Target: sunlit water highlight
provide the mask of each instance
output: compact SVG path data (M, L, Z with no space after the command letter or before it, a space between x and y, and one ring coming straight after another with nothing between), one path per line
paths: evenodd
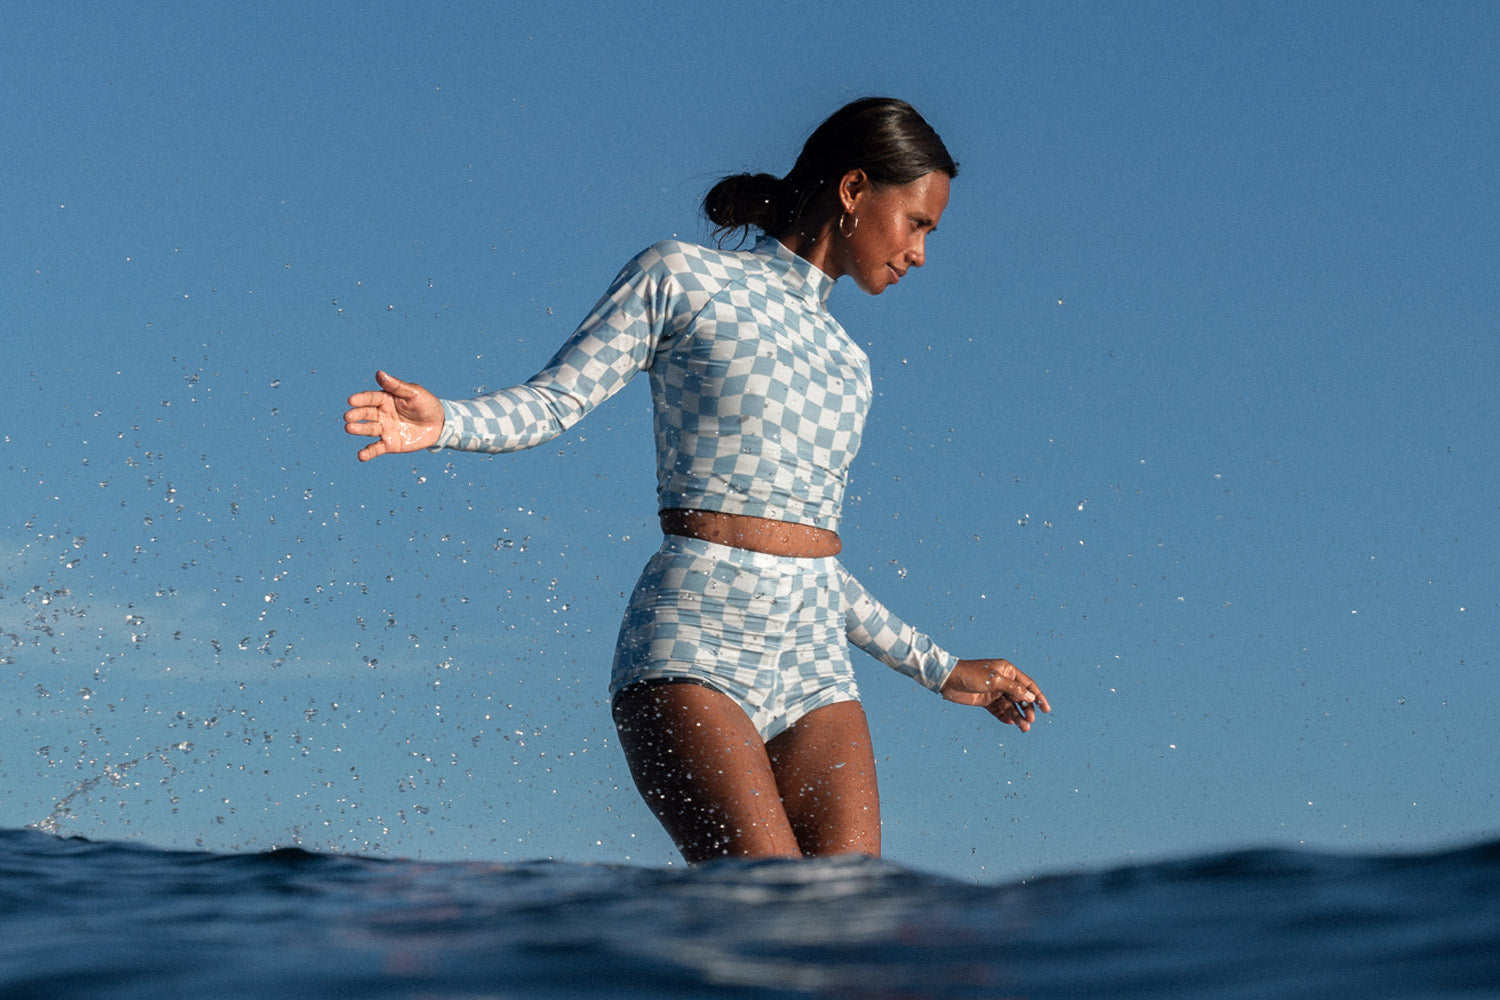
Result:
M692 870L547 862L508 864L390 861L289 849L257 854L193 853L55 837L35 830L0 831L0 996L132 1000L201 997L820 997L917 998L1074 997L1500 997L1500 842L1420 856L1351 857L1289 852L1243 852L994 886L958 882L867 859L715 864Z

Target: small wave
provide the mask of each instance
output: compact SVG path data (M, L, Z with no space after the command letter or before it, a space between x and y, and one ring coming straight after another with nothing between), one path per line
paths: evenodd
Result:
M255 854L213 854L71 839L25 830L0 832L4 942L0 946L0 995L147 997L621 996L1026 997L1320 997L1500 996L1500 842L1416 855L1353 856L1258 850L1174 860L998 887L956 882L869 858L718 862L691 869L543 862L504 863L392 861L285 849Z

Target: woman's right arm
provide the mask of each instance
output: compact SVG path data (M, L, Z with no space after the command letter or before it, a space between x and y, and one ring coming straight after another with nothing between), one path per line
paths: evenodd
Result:
M585 320L541 371L525 382L477 398L461 401L443 400L444 425L435 446L469 451L508 452L538 446L562 434L652 364L658 346L674 327L673 314L684 305L674 295L677 281L654 247L628 263Z
M468 400L439 400L421 387L379 373L382 391L352 395L345 420L348 433L381 438L360 451L360 460L426 448L450 448L469 451L506 452L537 446L560 435L650 365L659 342L675 327L673 315L683 304L674 300L675 280L655 247L628 263L587 318L539 373L524 383Z

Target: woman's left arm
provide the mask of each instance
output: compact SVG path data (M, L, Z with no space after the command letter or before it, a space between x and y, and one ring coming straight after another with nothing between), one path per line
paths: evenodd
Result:
M958 661L940 691L944 698L955 703L983 707L1002 722L1015 725L1025 733L1035 721L1037 711L1050 712L1050 706L1044 694L1029 676L1004 659L966 659Z
M880 661L953 702L985 708L998 719L1028 732L1038 711L1050 712L1050 704L1031 678L1004 659L960 659L938 646L933 640L906 623L875 599L845 567L839 566L845 602L846 633L851 642Z

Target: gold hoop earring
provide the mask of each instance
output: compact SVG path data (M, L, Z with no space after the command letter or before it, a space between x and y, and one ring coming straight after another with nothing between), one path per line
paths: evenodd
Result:
M841 214L837 227L840 235L846 239L851 238L853 234L857 229L858 217L846 212ZM853 225L848 232L845 232L844 224L846 218L853 218Z

